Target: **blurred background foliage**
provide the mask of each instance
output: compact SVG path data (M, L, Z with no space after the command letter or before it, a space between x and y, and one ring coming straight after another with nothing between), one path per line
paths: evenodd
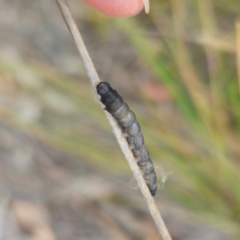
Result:
M156 199L174 239L239 239L240 209L240 140L240 26L239 17L240 2L236 0L167 0L151 1L151 10L149 15L142 13L134 18L116 19L104 15L90 8L80 1L74 0L69 3L94 63L102 81L108 81L124 98L137 115L158 176L159 188ZM0 0L0 83L1 185L4 195L1 206L8 212L6 202L14 201L11 212L19 221L20 230L12 231L11 217L7 223L12 239L26 239L26 233L39 237L20 209L36 212L40 205L44 208L53 227L45 223L45 238L41 234L40 239L128 239L158 239L155 228L149 217L135 184L131 180L131 174L103 113L96 102L78 54L54 1L16 0ZM7 220L0 217L0 223ZM64 229L70 225L69 230Z

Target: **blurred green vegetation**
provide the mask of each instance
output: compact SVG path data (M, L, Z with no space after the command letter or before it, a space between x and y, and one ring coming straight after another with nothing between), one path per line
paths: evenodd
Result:
M85 19L93 34L103 40L115 28L126 38L140 62L148 71L156 85L164 89L171 97L161 101L152 98L145 93L141 83L135 86L137 90L135 100L126 100L135 112L143 130L145 140L157 169L160 184L161 172L160 165L173 173L165 184L164 193L172 197L172 201L181 204L203 216L223 224L231 231L240 235L239 227L240 221L240 112L240 23L238 23L240 2L236 0L225 1L221 0L171 1L151 1L151 10L149 15L141 14L135 18L123 19L113 19L89 9ZM45 141L60 149L91 160L102 167L106 167L115 171L130 172L116 143L104 115L100 110L93 97L89 83L75 78L69 79L56 72L51 68L37 62L14 64L1 60L0 69L1 81L5 82L5 92L14 93L15 102L19 101L23 95L34 99L41 109L42 115L37 121L27 125L37 135ZM29 72L37 79L41 79L42 83L36 87L24 84L18 79L22 71ZM16 116L18 112L7 113L1 109L1 117L19 124ZM53 95L58 97L62 103L61 108L55 108L56 104L51 100ZM68 110L64 110L64 100Z

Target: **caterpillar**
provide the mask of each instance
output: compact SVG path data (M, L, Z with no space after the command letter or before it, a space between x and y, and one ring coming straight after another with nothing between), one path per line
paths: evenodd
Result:
M148 187L153 197L156 193L157 189L157 180L152 161L149 156L148 151L144 143L144 140L139 123L137 122L135 114L130 110L127 104L123 101L122 97L118 94L116 90L112 89L109 83L105 82L100 82L97 86L97 92L100 96L100 100L105 106L105 110L109 112L115 119L120 127L126 139L133 154L142 173Z

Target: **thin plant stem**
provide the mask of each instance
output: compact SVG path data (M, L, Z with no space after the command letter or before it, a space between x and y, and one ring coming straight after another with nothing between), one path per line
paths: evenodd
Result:
M149 0L143 0L145 12L148 13L149 13L150 9L150 7Z
M167 229L159 211L151 194L148 188L140 170L126 140L123 135L121 129L118 125L114 118L108 112L104 111L109 122L113 130L114 134L127 161L130 168L133 173L134 177L138 184L138 186L146 202L151 215L162 238L162 240L171 240L171 237ZM56 0L58 4L64 19L73 38L79 52L91 83L94 91L95 95L97 95L96 86L100 81L99 77L92 62L87 50L80 33L74 20L67 4L66 0Z

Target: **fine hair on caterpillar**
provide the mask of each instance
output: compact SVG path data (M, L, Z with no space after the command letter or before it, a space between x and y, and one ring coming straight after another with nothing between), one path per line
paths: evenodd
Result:
M100 82L97 86L97 93L101 96L101 101L105 106L105 110L109 112L115 119L120 127L124 136L126 139L133 154L142 173L148 187L153 197L156 193L157 189L157 180L152 161L149 156L148 151L144 143L144 140L139 123L137 122L135 114L130 110L127 104L123 101L122 97L118 94L116 90L112 89L109 83L105 82Z

